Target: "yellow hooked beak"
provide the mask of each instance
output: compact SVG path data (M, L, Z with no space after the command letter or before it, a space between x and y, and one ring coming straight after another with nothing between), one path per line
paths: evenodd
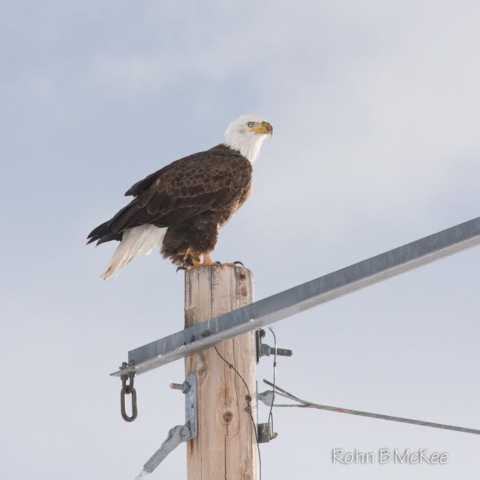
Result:
M261 121L263 122L256 122L254 126L250 128L254 133L259 134L265 134L272 135L273 133L273 128L271 124L265 121Z

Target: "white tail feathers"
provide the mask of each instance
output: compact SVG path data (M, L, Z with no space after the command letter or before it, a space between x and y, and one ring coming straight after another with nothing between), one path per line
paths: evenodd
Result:
M160 248L166 232L166 228L160 228L150 224L140 226L136 227L124 231L121 242L117 247L113 255L110 263L102 276L103 279L108 279L121 268L128 264L135 256L148 255L156 248Z

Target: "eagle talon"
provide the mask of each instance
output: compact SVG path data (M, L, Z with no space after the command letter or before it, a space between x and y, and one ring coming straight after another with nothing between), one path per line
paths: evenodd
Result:
M178 266L176 269L176 273L177 273L182 270L186 271L188 269L184 266Z
M241 266L244 267L246 266L242 263L244 262L239 261L235 261L234 260L233 265L237 266Z

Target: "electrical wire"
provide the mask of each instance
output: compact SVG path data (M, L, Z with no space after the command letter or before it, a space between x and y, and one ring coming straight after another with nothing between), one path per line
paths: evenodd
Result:
M222 355L219 351L215 344L214 348L217 354L229 368L233 370L235 373L241 380L244 385L247 392L246 400L247 404L246 410L249 414L252 423L252 427L254 432L257 450L259 465L259 480L263 479L262 478L262 464L261 453L258 441L258 436L257 427L253 415L251 406L252 398L249 387L244 377L240 373L237 368Z
M274 407L308 408L310 408L335 412L384 420L410 424L433 428L441 429L473 434L480 435L480 430L476 429L439 423L402 417L393 416L358 410L356 410L315 403L300 398L264 379L263 382L270 386L276 390L276 394L294 401L298 402L298 404L275 404Z

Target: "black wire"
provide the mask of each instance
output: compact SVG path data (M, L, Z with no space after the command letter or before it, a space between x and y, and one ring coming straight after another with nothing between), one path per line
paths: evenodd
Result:
M246 398L247 402L247 406L246 410L249 414L252 423L252 427L254 432L257 450L259 465L259 480L261 480L262 476L262 468L261 453L258 441L258 437L257 428L255 421L253 417L252 410L251 406L252 398L249 387L244 377L240 373L235 366L224 357L219 351L215 344L214 348L217 354L229 368L233 370L243 383L247 392L247 396Z

